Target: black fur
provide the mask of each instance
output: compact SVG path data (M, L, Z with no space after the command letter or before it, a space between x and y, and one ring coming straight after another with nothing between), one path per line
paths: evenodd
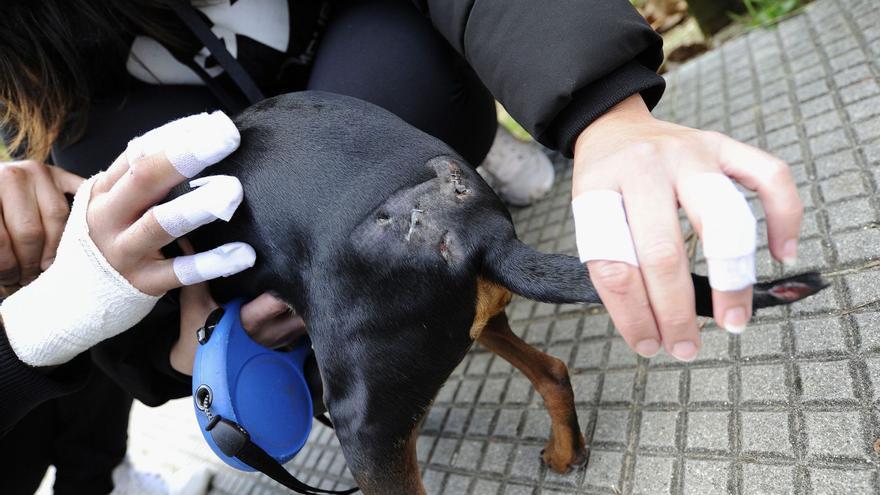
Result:
M253 297L269 289L294 306L306 321L324 386L324 397L349 465L362 487L367 484L382 494L395 490L405 445L442 384L472 344L468 332L474 318L477 276L484 276L523 296L546 302L599 302L584 267L575 257L537 253L517 240L508 210L477 173L444 143L419 131L384 110L359 100L330 94L307 92L272 98L250 108L234 120L242 133L242 145L233 155L204 173L236 175L245 187L245 201L229 224L212 223L189 236L199 252L229 241L248 241L259 253L256 268L211 284L219 300L235 296ZM700 314L711 315L711 300L705 278L695 276Z

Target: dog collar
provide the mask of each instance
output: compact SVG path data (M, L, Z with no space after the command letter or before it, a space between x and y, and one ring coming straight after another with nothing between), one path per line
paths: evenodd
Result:
M290 351L271 350L253 341L241 325L240 312L242 301L234 300L211 313L197 335L199 343L194 360L192 387L196 417L203 436L214 453L228 465L243 471L259 471L291 489L304 494L348 494L358 490L331 491L315 488L299 481L283 468L282 464L294 457L307 441L313 421L313 402L304 374L304 362L312 351L310 341L306 336Z

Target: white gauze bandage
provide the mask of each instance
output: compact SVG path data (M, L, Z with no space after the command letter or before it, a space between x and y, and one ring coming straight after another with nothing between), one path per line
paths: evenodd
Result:
M218 247L211 250L193 255L177 257L173 261L173 268L176 276L183 285L191 285L220 277L225 277L235 274L253 266L256 259L256 253L249 244L238 242L233 242Z
M581 262L596 260L605 260L620 261L638 267L638 262L624 207L622 194L609 190L596 190L579 194L572 202L577 246Z
M708 277L712 288L721 291L737 291L753 285L756 281L755 258L757 232L755 219L744 196L727 176L717 173L702 173L689 178L682 184L683 192L689 199L690 209L698 213L702 227L702 244L708 267Z
M114 336L135 325L151 311L160 297L145 294L133 286L109 264L90 237L85 215L96 176L83 183L78 190L53 265L35 280L6 299L0 306L0 313L10 346L22 362L32 366L48 366L62 364L101 341Z
M240 133L229 117L222 112L216 111L210 114L203 113L186 117L173 121L132 140L127 144L126 155L129 163L134 167L137 160L156 153L164 152L170 162L184 177L191 178L208 166L216 163L226 157L240 145Z
M157 221L169 235L176 238L180 237L203 225L218 219L229 221L235 211L242 201L243 197L243 191L240 181L235 177L222 175L204 177L190 181L190 185L194 190L166 203L153 207L152 212Z

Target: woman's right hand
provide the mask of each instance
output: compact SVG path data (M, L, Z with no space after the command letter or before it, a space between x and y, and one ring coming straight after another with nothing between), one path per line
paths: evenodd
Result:
M114 336L132 327L147 315L166 291L218 277L231 275L252 266L256 260L253 248L241 242L227 244L203 253L166 259L161 254L162 247L198 227L220 218L228 221L243 198L242 186L236 178L222 175L202 177L189 183L195 189L166 203L158 204L173 187L223 159L239 146L240 136L233 122L221 112L197 115L174 121L133 140L109 169L84 182L78 189L52 266L32 282L4 300L0 306L0 315L10 346L22 362L32 366L51 366L63 363L101 341Z
M0 163L0 285L13 290L19 286L27 285L52 264L69 212L68 202L64 194L74 194L84 179L62 169L31 160Z

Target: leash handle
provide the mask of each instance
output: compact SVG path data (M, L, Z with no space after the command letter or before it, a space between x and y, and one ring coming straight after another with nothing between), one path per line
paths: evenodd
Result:
M247 431L235 423L215 415L206 428L211 434L215 443L227 456L236 458L290 489L304 495L348 495L360 490L356 487L343 490L327 490L311 486L297 479L270 455L257 445L251 441Z

